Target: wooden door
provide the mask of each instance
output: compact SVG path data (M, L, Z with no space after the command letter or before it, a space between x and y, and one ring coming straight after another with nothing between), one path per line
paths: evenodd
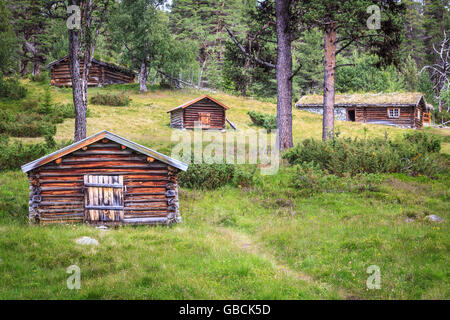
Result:
M202 127L210 127L210 123L211 115L210 113L206 113L203 112L199 113L199 120L201 123Z
M123 176L115 175L116 176L106 175L84 175L85 199L85 221L94 222L107 222L122 221L124 214L123 180Z

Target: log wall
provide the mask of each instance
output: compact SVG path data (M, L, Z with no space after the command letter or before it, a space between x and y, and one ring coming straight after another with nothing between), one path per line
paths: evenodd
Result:
M225 119L225 109L211 101L204 99L193 104L189 106L184 109L183 122L184 129L185 128L191 129L194 128L194 122L199 120L199 113L210 113L211 117L210 120L210 124L209 128L214 129L222 129L226 128Z
M63 222L70 223L88 221L85 208L84 175L107 175L122 176L124 188L123 192L124 210L123 220L119 223L168 223L179 219L177 176L178 170L164 163L113 142L107 141L97 142L33 170L28 173L30 185L30 220L44 224Z
M173 128L183 129L183 114L184 110L183 109L179 109L170 113L170 126Z
M108 84L121 83L134 83L134 76L113 69L103 65L100 65L92 61L92 65L90 69L88 83L89 86L95 86ZM72 85L70 72L68 60L66 59L52 66L50 72L51 80L51 84L57 86L70 86ZM80 60L80 75L83 71L84 67L84 62Z
M415 107L411 106L405 107L397 107L393 106L392 108L396 108L400 109L400 114L398 118L389 118L388 111L389 107L351 107L355 109L355 121L360 122L367 122L365 123L376 122L390 124L406 127L416 127L415 116Z

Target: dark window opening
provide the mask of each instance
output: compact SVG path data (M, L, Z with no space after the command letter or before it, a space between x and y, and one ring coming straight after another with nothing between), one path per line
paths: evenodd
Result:
M355 110L348 110L348 121L353 121L354 123L355 119Z

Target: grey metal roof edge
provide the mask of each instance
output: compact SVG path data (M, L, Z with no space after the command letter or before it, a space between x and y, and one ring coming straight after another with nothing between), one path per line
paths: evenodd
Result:
M91 139L101 134L105 133L105 137L111 140L124 145L134 150L147 155L155 158L163 162L179 169L183 171L187 171L188 165L178 160L169 157L146 147L114 134L106 130L104 130L77 142L56 151L50 154L44 156L40 158L28 163L21 166L22 171L25 173L40 166L41 165L36 165L47 158L72 148L78 145L82 145L86 140Z
M183 171L187 171L188 165L178 160L177 160L151 149L122 137L108 131L106 131L106 138L110 139L116 142L124 145L134 150L155 158L163 162L179 169Z
M82 144L87 140L92 138L105 132L107 132L106 129L95 134L65 147L61 149L55 151L49 154L30 162L21 166L22 171L25 173L39 166L35 166L35 164L38 163L47 158L62 152L63 151L67 150L77 145Z

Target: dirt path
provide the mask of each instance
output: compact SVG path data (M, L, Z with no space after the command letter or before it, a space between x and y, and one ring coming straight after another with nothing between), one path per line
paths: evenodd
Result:
M247 235L228 228L218 228L218 231L231 240L230 241L242 250L251 254L258 255L271 264L275 270L289 277L298 281L304 281L329 291L335 291L343 299L353 300L356 299L361 299L341 288L337 289L326 283L321 282L306 274L296 270L282 263L271 253L267 249L262 247L254 241Z

